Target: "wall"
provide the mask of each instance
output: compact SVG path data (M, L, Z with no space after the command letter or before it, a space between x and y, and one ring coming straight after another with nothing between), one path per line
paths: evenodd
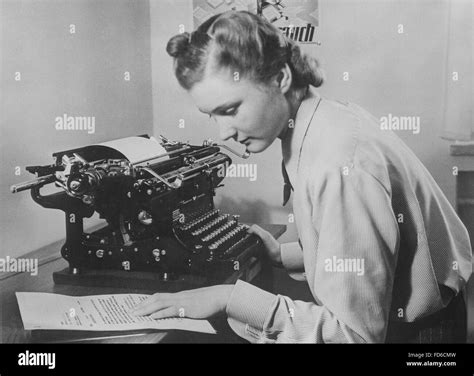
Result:
M447 35L447 1L359 1L323 0L320 4L320 36L321 46L305 46L307 51L319 58L327 76L327 82L318 90L326 97L351 101L366 108L378 117L390 114L401 116L420 116L421 130L419 134L400 132L400 137L410 146L432 174L451 202L454 203L455 178L452 173L453 160L449 155L449 143L438 136L442 124L446 41ZM192 0L168 1L152 1L151 5L153 92L155 133L165 134L173 138L199 142L208 137L218 140L218 130L193 105L189 97L178 85L172 73L171 58L166 54L165 47L169 38L179 32L179 24L184 25L186 30L192 29ZM282 209L282 179L280 173L281 152L278 140L263 155L253 155L249 163L258 163L258 178L255 183L242 178L226 179L226 186L220 193L222 207L234 212L241 212L245 221L287 223L290 228L282 240L293 240L296 236L293 223L288 224L288 215L291 211L291 204ZM398 24L403 24L404 34L398 34ZM349 81L343 81L343 72L349 72ZM185 119L185 128L179 128L179 119Z
M65 237L64 212L45 209L34 203L27 191L13 195L9 191L10 185L33 178L23 166L53 163L51 153L98 142L152 131L151 71L150 62L150 22L148 1L121 0L67 1L15 1L1 1L1 82L0 135L1 149L0 186L0 216L1 238L0 257L15 257ZM84 131L59 131L55 129L55 118L65 113L71 116L95 116L95 133L89 134ZM21 81L15 81L16 72L21 72ZM15 175L16 166L21 166L21 175ZM125 72L130 72L130 81L125 81ZM71 34L70 24L75 25L75 33Z

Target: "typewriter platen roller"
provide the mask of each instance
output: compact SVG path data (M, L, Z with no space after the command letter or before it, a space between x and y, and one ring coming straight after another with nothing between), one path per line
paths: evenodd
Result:
M260 238L247 232L248 226L239 222L238 216L220 212L214 205L215 191L220 185L225 176L226 167L231 163L230 157L221 151L222 147L207 141L200 146L193 146L186 143L172 142L163 137L161 143L145 135L54 153L55 163L47 166L31 166L26 170L37 175L37 179L11 187L13 192L30 189L32 198L43 207L64 210L66 217L66 241L61 250L62 256L68 261L70 273L79 274L84 270L106 270L143 271L159 273L165 279L172 279L183 274L218 275L237 269L257 253L261 245ZM91 217L95 212L107 221L105 227L87 234L83 228L83 218ZM61 189L57 193L42 196L40 189L51 182ZM128 152L132 143L135 147L136 153Z

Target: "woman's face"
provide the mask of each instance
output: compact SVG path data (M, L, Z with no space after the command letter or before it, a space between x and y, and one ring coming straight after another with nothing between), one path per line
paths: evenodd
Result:
M220 133L220 138L224 141L232 139L245 145L248 152L257 153L266 149L280 134L287 127L290 115L289 104L276 82L268 85L264 88L247 79L234 80L232 75L227 72L208 74L201 82L197 83L188 91L200 111L209 115L215 120L219 127Z

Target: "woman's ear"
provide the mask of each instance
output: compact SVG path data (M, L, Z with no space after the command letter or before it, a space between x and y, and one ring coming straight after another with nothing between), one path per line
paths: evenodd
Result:
M277 84L282 93L285 94L290 90L292 83L292 73L290 68L287 63L280 71L277 75L276 78Z

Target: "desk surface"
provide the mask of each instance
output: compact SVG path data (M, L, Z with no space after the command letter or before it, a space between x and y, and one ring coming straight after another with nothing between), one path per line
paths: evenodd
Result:
M59 251L63 241L60 241L24 256L24 258L40 258L40 263L37 276L32 276L28 273L20 273L3 276L0 282L0 340L4 343L24 343L54 341L61 342L82 341L80 332L64 331L56 332L48 331L48 340L43 339L47 337L38 337L37 333L45 331L30 331L24 330L16 298L15 292L45 292L76 296L127 293L154 293L154 291L139 289L130 289L111 287L98 287L63 285L54 284L52 274L68 266L67 262L61 257ZM135 332L106 333L100 332L87 339L87 342L114 343L154 343L166 340L172 332L149 330L143 330ZM285 226L279 225L261 225L278 238L285 230ZM197 341L207 342L211 340L209 336L204 335L200 336L194 333L189 333L189 339ZM221 342L222 338L214 337L217 342ZM181 333L184 337L186 333Z

